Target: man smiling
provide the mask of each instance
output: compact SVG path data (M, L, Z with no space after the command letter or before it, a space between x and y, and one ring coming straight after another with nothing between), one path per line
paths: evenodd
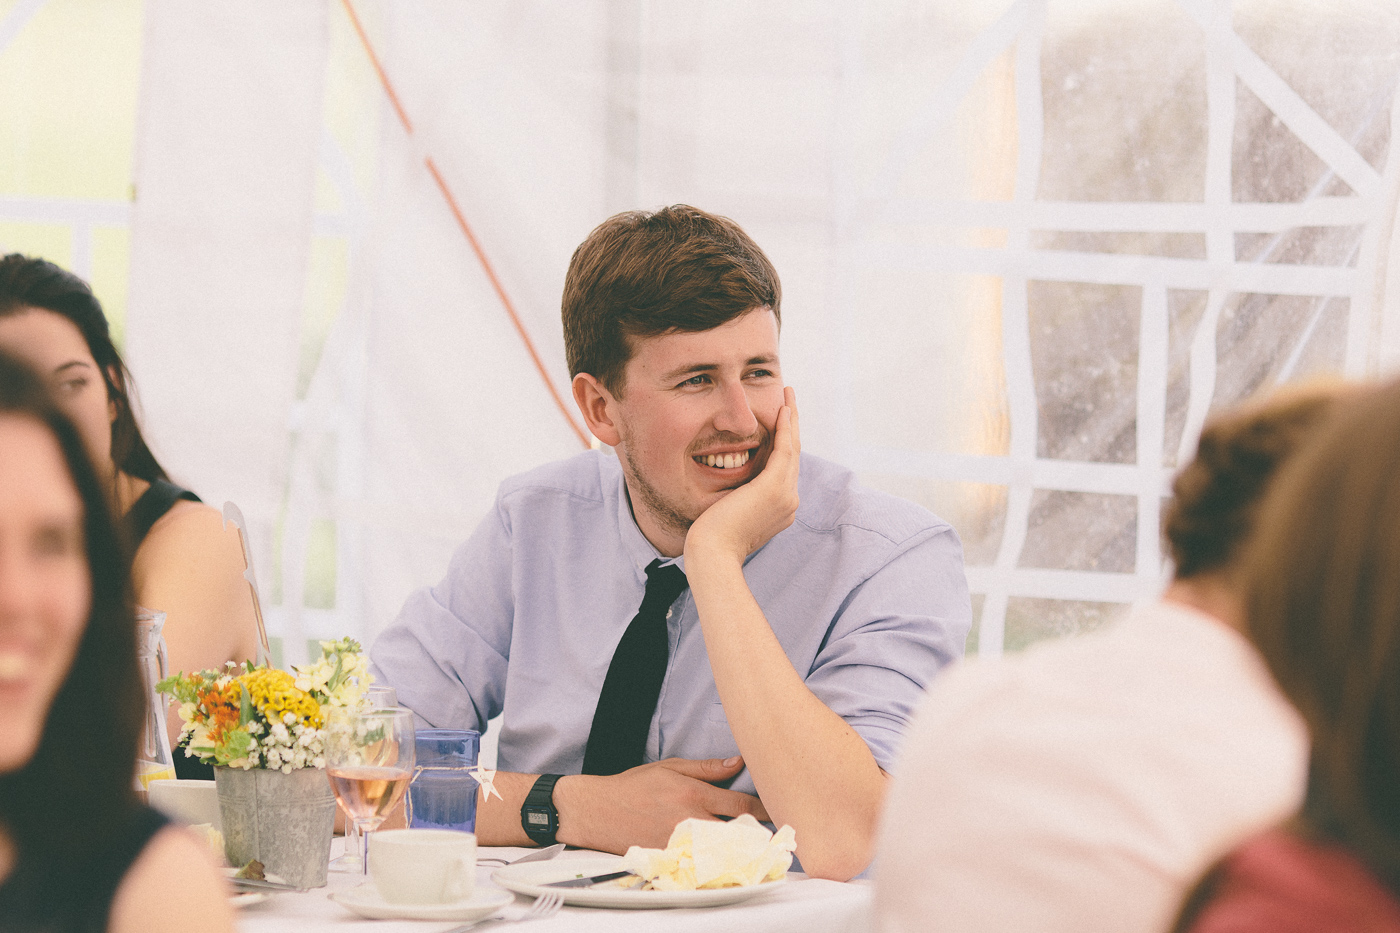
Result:
M574 396L592 433L616 453L592 452L505 481L492 512L454 556L445 580L413 595L372 649L375 670L424 721L439 728L479 728L503 714L496 785L505 798L479 807L478 832L483 844L567 843L619 853L630 845L663 846L676 822L689 817L724 818L746 813L795 828L801 864L809 874L846 880L867 867L885 780L913 706L937 669L961 654L971 614L959 543L950 526L911 503L859 487L849 471L801 452L795 396L783 383L778 352L781 292L776 272L757 245L732 221L679 204L654 213L630 212L604 221L575 252L566 281L562 315Z

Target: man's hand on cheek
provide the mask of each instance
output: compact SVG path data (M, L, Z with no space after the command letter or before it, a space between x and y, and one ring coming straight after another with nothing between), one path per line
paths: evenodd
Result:
M708 782L730 779L744 767L741 759L672 759L646 764L612 776L572 775L560 780L555 790L555 802L560 818L559 841L598 850L623 854L630 845L664 849L676 824L687 818L713 819L719 816L734 817L748 812L763 822L769 817L757 797L717 787Z
M700 515L692 525L686 537L685 548L688 573L695 555L723 555L741 561L793 522L798 505L797 487L800 456L800 441L794 391L789 387L784 389L785 406L779 410L773 436L773 447L761 472L748 483L730 492Z

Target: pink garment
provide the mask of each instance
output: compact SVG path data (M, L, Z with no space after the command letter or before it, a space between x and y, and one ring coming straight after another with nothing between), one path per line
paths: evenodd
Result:
M1286 831L1274 830L1253 839L1230 854L1224 863L1217 892L1189 929L1190 933L1400 933L1400 901L1362 862L1344 848L1310 842Z
M1243 840L1289 817L1301 802L1306 773L1307 729L1277 689L1253 647L1224 623L1180 604L1163 602L1139 606L1127 620L1107 631L1047 645L1000 661L975 660L957 665L934 682L911 726L887 796L875 866L874 927L881 933L1011 931L1046 933L1159 933L1174 920L1182 894L1215 860Z

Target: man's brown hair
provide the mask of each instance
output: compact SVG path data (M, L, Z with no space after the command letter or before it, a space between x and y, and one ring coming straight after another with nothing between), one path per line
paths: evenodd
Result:
M588 372L619 398L624 388L624 369L632 354L632 338L709 330L757 308L768 308L780 322L781 287L775 269L757 244L733 221L680 203L654 212L632 211L612 216L593 230L573 254L563 290L562 313L566 354L571 376Z
M1281 688L1308 723L1312 744L1308 791L1301 817L1307 830L1350 847L1396 891L1400 891L1400 382L1395 382L1345 402L1317 440L1282 470L1259 515L1257 542L1245 560L1244 578L1249 633Z
M1305 442L1315 436L1342 390L1337 383L1319 383L1287 388L1212 419L1202 431L1196 456L1173 481L1173 498L1164 517L1164 531L1175 565L1175 576L1180 579L1226 570L1236 561L1253 528L1258 509L1277 468Z

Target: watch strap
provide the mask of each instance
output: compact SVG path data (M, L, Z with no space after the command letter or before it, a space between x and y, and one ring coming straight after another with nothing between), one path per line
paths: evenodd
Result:
M535 843L542 846L555 844L558 827L558 814L552 799L555 785L562 775L556 774L546 774L540 776L533 785L527 795L521 809L521 825L527 835Z

